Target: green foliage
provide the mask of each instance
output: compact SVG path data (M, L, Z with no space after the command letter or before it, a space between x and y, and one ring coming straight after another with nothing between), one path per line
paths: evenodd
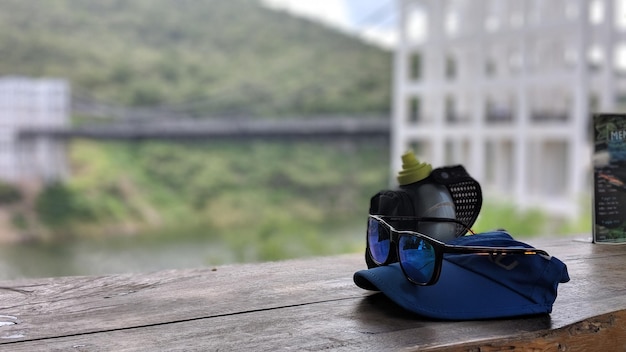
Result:
M556 228L556 233L561 234L590 234L592 231L592 211L590 211L592 202L591 196L586 196L581 198L579 202L579 215L573 218L558 224Z
M545 213L537 209L532 209L522 210L512 204L498 203L488 203L484 204L478 219L473 229L476 232L482 232L500 229L505 229L514 237L522 237L538 235L545 235L549 219Z
M70 188L61 183L57 183L48 186L42 191L37 200L36 205L36 209L40 219L44 224L53 228L66 225L73 220L89 220L92 215L91 210L84 206L83 201L79 195Z
M592 224L591 212L581 212L581 215L571 219L561 216L551 215L537 208L526 209L522 209L510 203L487 201L483 206L479 217L473 228L474 232L480 232L489 231L497 229L506 229L513 237L550 236L582 233L587 234L591 232L591 222ZM587 199L581 202L581 209L587 209L591 201Z
M249 114L267 116L320 113L388 111L390 99L391 54L315 23L262 7L257 0L211 0L207 1L135 0L131 1L59 0L36 2L13 0L0 0L0 47L4 48L0 65L0 75L56 76L70 80L77 99L87 95L119 105L157 106L202 116L213 114Z
M226 143L182 143L156 142L102 144L97 142L77 141L72 144L73 176L63 190L44 194L43 198L53 202L79 203L81 207L66 206L63 210L71 214L57 219L57 224L71 224L80 218L83 225L91 223L94 231L117 228L111 224L132 224L137 232L162 232L167 229L178 236L189 236L183 232L197 233L241 249L237 251L240 258L276 259L281 251L315 254L322 254L334 250L326 245L315 245L316 241L332 244L335 249L343 248L336 239L331 241L318 238L331 226L345 228L360 224L366 215L370 196L387 184L388 149L374 144L355 144L351 147L303 142L285 145L273 142ZM257 243L258 249L250 250L251 243ZM87 209L90 216L84 216Z
M44 1L0 0L0 74L67 78L71 84L74 102L109 102L114 105L150 107L198 117L232 115L279 117L318 114L389 112L392 54L324 26L261 7L257 0L106 0L56 0ZM270 142L232 143L219 142L188 144L149 142L135 144L74 141L69 146L72 178L65 184L48 186L36 202L39 219L57 234L72 233L83 236L128 233L147 233L154 237L203 236L234 247L238 260L268 260L299 255L337 253L351 246L352 238L343 236L362 224L371 195L388 184L388 149L377 144L296 143L285 145ZM90 123L89 113L72 118L79 123ZM28 227L23 218L15 223Z
M24 230L28 228L28 222L23 213L17 213L12 217L11 221L13 225L16 229Z
M7 183L0 181L0 205L5 204L9 204L17 202L22 199L22 194L18 188Z

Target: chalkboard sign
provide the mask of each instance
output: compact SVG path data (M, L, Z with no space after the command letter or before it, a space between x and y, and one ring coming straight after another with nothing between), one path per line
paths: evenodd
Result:
M597 114L592 117L595 130L593 162L594 176L594 183L593 213L594 217L593 238L595 243L626 243L626 114Z

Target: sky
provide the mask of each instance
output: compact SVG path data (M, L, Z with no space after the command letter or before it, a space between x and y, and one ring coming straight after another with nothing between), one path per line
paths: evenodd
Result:
M270 0L261 0L267 7L287 11L295 15L304 17L321 22L349 33L355 34L372 43L389 48L394 46L396 38L396 0Z

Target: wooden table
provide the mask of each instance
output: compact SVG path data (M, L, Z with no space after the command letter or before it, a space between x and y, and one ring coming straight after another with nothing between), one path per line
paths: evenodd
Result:
M35 279L0 282L0 351L123 351L127 350L166 351L259 351L263 350L312 351L328 350L351 351L373 350L468 351L530 350L553 351L626 351L626 245L600 245L570 238L526 240L531 244L544 249L568 264L571 281L560 286L552 314L522 318L457 322L435 321L406 313L381 294L364 291L352 283L353 272L366 267L361 254L257 264L236 265L186 270L175 270L145 274Z

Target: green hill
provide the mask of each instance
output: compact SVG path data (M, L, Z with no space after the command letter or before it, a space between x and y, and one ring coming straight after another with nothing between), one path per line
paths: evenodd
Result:
M71 82L77 99L89 98L118 105L155 106L196 115L218 114L250 114L262 116L273 116L297 113L388 112L390 84L390 53L318 24L262 7L256 0L106 0L52 0L42 1L0 0L0 75L17 75L67 77Z
M374 112L388 113L390 100L391 53L310 21L269 10L250 0L50 0L42 1L0 0L0 75L16 75L65 77L71 81L74 100L125 106L138 106L199 116L247 115L262 118L299 115ZM16 196L9 190L4 192L8 208L0 203L0 211L12 211L12 224L30 238L58 240L92 237L100 239L121 234L159 241L177 241L195 236L228 245L233 254L224 256L239 261L276 259L304 255L338 253L362 247L362 223L372 194L388 183L388 147L378 141L325 143L311 142L185 143L151 142L131 143L76 140L68 144L71 177L63 184L48 185L35 200L15 205ZM226 259L206 259L213 264Z

